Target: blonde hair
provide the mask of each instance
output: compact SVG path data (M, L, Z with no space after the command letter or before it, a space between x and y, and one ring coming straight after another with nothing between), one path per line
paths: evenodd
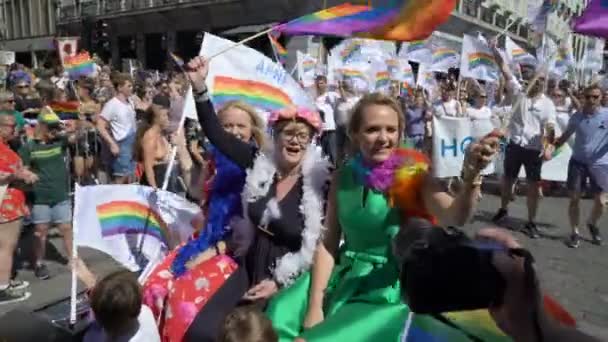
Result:
M234 309L226 318L219 337L219 342L278 342L278 336L274 330L270 321L261 311L252 306L247 306Z
M264 122L259 116L254 108L246 103L242 101L229 101L219 110L217 114L221 121L222 116L229 110L234 108L241 110L245 112L249 115L252 125L252 137L256 142L259 148L263 148L265 143L264 134Z
M363 114L367 107L375 105L380 106L387 106L397 113L398 119L399 139L401 139L405 128L405 122L403 112L399 103L393 97L380 93L372 93L364 96L360 99L353 109L347 128L347 135L352 141L354 136L361 128L363 118Z

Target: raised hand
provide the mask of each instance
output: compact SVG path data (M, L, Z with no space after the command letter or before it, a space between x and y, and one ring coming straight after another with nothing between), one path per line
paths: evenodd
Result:
M205 82L209 71L209 65L207 60L203 57L198 56L192 59L187 65L187 71L186 73L189 78L193 88L194 92L198 93L203 92L206 88Z

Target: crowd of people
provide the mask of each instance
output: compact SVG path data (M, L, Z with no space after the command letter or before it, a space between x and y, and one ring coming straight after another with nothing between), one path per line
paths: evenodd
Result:
M68 261L91 291L90 300L95 319L84 340L92 341L115 340L129 336L131 341L332 341L340 339L360 340L360 336L395 341L403 332L409 308L400 295L398 263L392 254L392 240L412 215L447 226L462 226L468 222L481 196L482 171L500 151L502 133L486 136L468 147L460 178L446 185L429 175L433 117L455 117L464 120L492 120L498 126L508 123L500 207L493 221L505 219L522 165L526 172L528 223L522 228L532 238L540 237L535 222L541 194L541 167L554 151L575 135L566 185L571 194L569 211L572 233L567 242L573 248L580 246L579 201L588 189L596 198L587 224L594 245L602 242L597 223L606 205L608 135L606 130L608 91L594 84L578 90L566 81L555 81L526 68L518 81L505 62L500 64L503 76L497 90L475 80L460 80L452 73L437 78L437 88L406 90L395 82L387 94L363 92L347 81L332 87L323 73L316 76L313 92L317 111L290 106L271 113L265 121L248 103L233 101L214 109L205 84L209 63L199 56L190 62L186 73L128 75L112 71L107 65L99 68L97 77L67 80L59 67L52 73L30 72L20 65L12 68L7 89L0 96L0 305L28 299L28 283L19 279L13 259L22 232L32 232L33 249L26 258L39 280L52 276L43 262L49 229L56 226L63 237L67 260L72 256L72 196L74 184L138 184L169 190L201 205L207 222L188 242L171 251L142 285L130 272L118 271L98 281L80 259ZM527 295L518 286L524 272L522 259L512 258L494 265L508 282L504 303L490 313L504 333L518 341L534 340L535 326L525 313L536 312L546 341L594 340L551 320L541 307L521 299ZM451 335L454 341L470 341L467 331L429 315L416 315L416 324ZM401 167L412 167L412 180L401 194L395 195L389 181ZM511 249L518 245L508 233L488 228L479 234ZM197 120L181 120L188 87L193 89ZM65 119L57 111L57 104L78 102L78 117ZM170 167L174 153L177 166ZM411 149L400 148L404 141Z

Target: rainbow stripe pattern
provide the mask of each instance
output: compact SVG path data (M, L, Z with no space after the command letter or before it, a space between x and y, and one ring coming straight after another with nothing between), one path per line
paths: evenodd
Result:
M481 52L477 52L475 53L469 54L468 58L469 64L469 69L473 69L477 68L481 66L491 67L495 67L498 65L497 64L493 56L487 53Z
M365 75L362 71L355 69L347 68L343 68L339 70L344 80L351 79L349 80L359 79L364 81L367 82L367 79Z
M212 92L212 98L213 102L218 108L230 101L241 100L255 107L265 111L274 111L283 108L292 104L290 97L280 89L272 86L266 83L256 81L239 79L223 76L216 76L214 80L214 84Z
M420 50L426 48L426 41L424 40L415 40L417 41L412 41L408 43L407 48L407 53L409 53Z
M268 36L272 47L280 64L285 65L287 59L288 53L287 49L279 42L277 37L276 37L272 34L269 33Z
M79 117L79 110L80 104L76 101L72 101L62 102L54 101L50 103L50 108L54 111L61 120L77 120Z
M514 48L513 50L512 48L511 55L514 57L512 58L517 58L525 56L527 54L523 49L519 48Z
M388 71L381 71L376 73L376 89L384 88L389 86L390 82L390 75Z
M370 8L364 5L354 5L346 3L341 5L336 6L316 12L300 17L278 27L277 29L286 34L296 35L311 34L320 34L323 32L330 33L339 29L346 30L350 22L348 18L359 13L368 11ZM349 36L347 34L341 36Z
M446 59L455 57L457 54L456 50L445 48L438 48L433 51L432 57L433 61L432 63L434 64L439 63Z
M353 40L349 42L349 43L340 53L340 57L343 62L346 62L354 58L354 56L358 53L360 53L362 45L361 41L355 40Z
M93 75L95 72L95 64L91 58L88 52L84 51L72 57L66 57L63 62L64 69L68 74L71 79L77 79L84 76L85 77Z
M308 60L304 60L302 63L303 72L305 73L309 72L315 68L315 61L314 61L310 59L306 59Z
M101 228L102 237L110 237L120 235L145 235L153 237L159 240L165 246L170 246L170 236L167 225L162 219L159 214L146 205L138 202L130 201L111 201L95 207Z

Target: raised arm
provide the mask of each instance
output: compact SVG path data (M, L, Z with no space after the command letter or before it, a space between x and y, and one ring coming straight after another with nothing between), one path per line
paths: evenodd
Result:
M324 318L323 305L325 291L335 264L335 260L338 250L341 232L339 225L337 213L337 195L338 178L336 172L332 178L328 197L328 202L326 210L326 231L322 242L318 246L314 258L311 275L311 285L309 290L308 311L303 324L305 328L309 328L322 322Z
M201 57L195 57L188 65L189 68L188 75L192 84L196 107L198 119L205 134L209 141L220 151L242 168L245 169L252 166L256 151L250 144L242 141L233 135L225 131L221 125L209 98L205 82L208 72L208 62Z

